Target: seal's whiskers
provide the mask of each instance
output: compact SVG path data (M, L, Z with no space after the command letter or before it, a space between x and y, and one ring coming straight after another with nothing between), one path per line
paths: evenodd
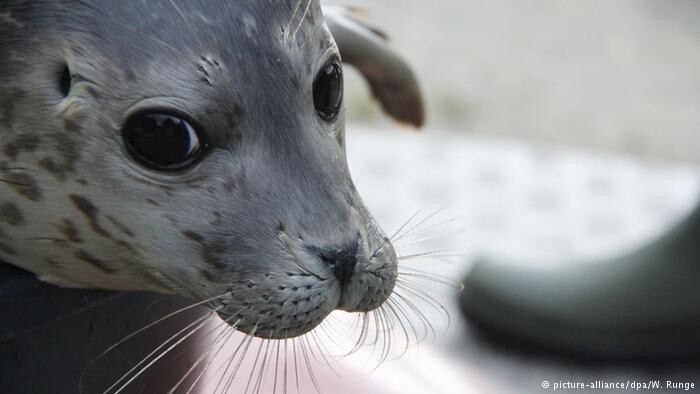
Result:
M227 393L237 386L243 388L242 393L279 392L286 393L294 390L298 392L321 391L320 383L316 374L316 367L323 366L337 375L346 377L352 374L340 360L349 357L367 357L367 372L354 374L359 377L369 374L386 361L404 356L419 342L437 339L438 321L430 313L436 313L444 318L446 326L450 326L449 314L438 298L424 283L436 284L456 290L460 287L446 277L425 270L402 265L398 270L398 277L392 294L381 307L369 312L350 314L343 312L341 316L334 313L315 329L302 336L277 340L273 328L262 338L252 338L260 334L260 323L256 324L255 331L242 337L232 354L214 374L220 373L214 393ZM238 324L234 324L228 333L218 331L201 355L171 392L180 387L187 377L201 365L205 365L187 392L192 392L211 368L215 359L225 349L229 349L228 343L234 336L233 331ZM401 238L427 229L442 228L415 214L397 234ZM428 259L437 260L451 256L445 249L406 254L398 258L402 262ZM430 240L443 238L435 236L423 239ZM350 323L341 317L353 317ZM429 217L434 218L437 212L430 212ZM242 382L241 375L247 376L243 386ZM408 245L415 245L421 242L413 242ZM441 223L452 223L453 219ZM368 351L360 353L363 348Z
M226 335L221 343L216 343L216 345L219 345L217 351L213 354L205 356L208 360L205 366L203 367L186 392L186 394L190 394L195 388L213 363L216 358L225 347L225 345L235 333L237 331L234 329L226 330L225 328ZM234 324L237 325L238 323Z
M399 256L396 258L400 261L403 261L424 258L438 258L443 257L441 258L458 257L466 257L465 255L455 254L446 254L452 252L451 250L434 250L436 251L431 251L420 253Z
M243 362L253 340L259 325L257 323L252 331L240 342L236 350L229 359L225 369L217 386L213 392L216 393L221 382L225 379L226 383L223 387L222 393L227 393ZM230 375L227 377L228 370L235 359L243 344L243 350Z
M434 211L428 215L424 218L420 220L415 224L408 228L399 235L400 230L395 233L390 239L394 242L399 240L411 234L424 224L438 215L442 212L449 207L449 204L445 204ZM419 214L423 212L424 208L412 216L412 219L409 219L409 222L416 218ZM407 224L402 227L405 227L408 223Z
M422 270L411 268L405 267L399 270L399 281L405 281L405 277L409 277L428 281L433 282L453 288L456 290L461 290L461 286L457 284L452 280L448 277L433 273L429 271Z
M292 33L292 37L295 37L297 33L303 24L308 14L310 9L313 2L313 0L308 0L307 3L306 7L303 13L297 26Z
M214 312L205 315L197 319L193 322L165 341L159 346L128 371L111 386L104 391L103 394L109 393L119 386L112 394L117 394L121 392L138 377L159 360L202 328L208 323ZM185 335L176 341L143 367L138 372L134 373L137 369L169 343L188 330L191 330ZM135 374L129 378L132 373Z
M96 357L96 358L90 365L90 366L120 345L139 334L171 318L197 307L205 305L211 302L225 297L227 295L218 295L187 306L168 314L145 326L133 332L120 340L108 348Z
M202 352L202 354L185 373L182 377L168 393L171 394L180 387L188 377L203 361L208 359L213 361L213 359L220 351L225 343L235 331L238 323L231 323L231 321L237 317L237 315L233 315L219 324L214 331L221 329L214 340L212 340L208 347ZM206 370L206 368L212 363L207 363L193 383L193 387ZM215 347L219 346L216 353L211 354ZM188 392L192 389L192 385L188 391Z
M452 232L430 236L413 240L406 242L393 242L394 246L398 248L406 247L421 244L427 242L448 239L460 235L464 234L464 229L458 229Z
M260 355L266 341L267 340L262 340L259 345L256 354L253 364L251 372L249 377L244 391L243 392L244 394L247 393L254 376L254 373L257 366ZM261 368L261 370L264 369L264 364Z
M321 391L316 378L311 362L309 355L310 349L308 349L308 343L305 343L306 336L299 337L301 351L303 356L303 360L306 366L307 372L316 393L320 393Z

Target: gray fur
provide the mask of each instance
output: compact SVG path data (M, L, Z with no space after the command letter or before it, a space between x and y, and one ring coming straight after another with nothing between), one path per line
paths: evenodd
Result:
M332 310L367 311L379 307L391 293L396 279L396 257L392 247L363 204L351 180L345 157L343 115L330 124L315 115L311 85L318 71L338 50L323 19L319 2L241 0L237 1L150 1L111 2L4 0L0 5L0 200L10 215L0 223L0 259L34 272L43 280L63 286L179 293L196 301L224 295L210 304L240 330L269 339L298 336L317 326ZM144 108L166 108L187 114L205 129L212 150L196 167L182 174L162 174L141 167L127 155L119 131L129 115ZM342 251L356 253L357 261L351 281L343 287L321 254L337 253L339 261L349 258ZM60 82L66 66L70 72L69 87Z

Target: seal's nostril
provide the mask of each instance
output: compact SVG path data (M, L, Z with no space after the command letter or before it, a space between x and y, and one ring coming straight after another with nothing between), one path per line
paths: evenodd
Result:
M343 287L349 283L352 278L358 258L357 259L358 247L357 243L353 243L352 245L347 245L346 247L337 249L326 249L318 251L318 255L332 270L334 275Z
M69 68L67 65L63 65L60 69L58 76L58 88L63 98L67 97L69 94L71 89L72 81L71 73Z

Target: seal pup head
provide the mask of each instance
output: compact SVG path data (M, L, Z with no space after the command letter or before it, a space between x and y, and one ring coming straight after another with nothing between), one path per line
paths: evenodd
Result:
M243 332L266 338L296 337L316 327L332 310L369 311L378 307L391 295L397 276L397 258L390 241L369 214L352 182L345 156L341 56L317 1L154 1L119 4L107 1L94 6L59 1L34 7L30 1L11 1L0 6L0 48L5 55L0 60L1 106L0 205L13 214L0 221L0 258L35 272L45 281L71 287L158 291L183 295L194 300L206 300L230 324Z

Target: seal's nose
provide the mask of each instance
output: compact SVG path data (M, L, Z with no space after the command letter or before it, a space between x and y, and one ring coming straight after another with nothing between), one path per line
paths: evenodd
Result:
M354 243L343 246L345 247L330 249L323 249L318 251L318 255L322 261L329 265L332 270L334 275L340 283L341 287L345 287L352 279L358 259L358 245L355 241Z

